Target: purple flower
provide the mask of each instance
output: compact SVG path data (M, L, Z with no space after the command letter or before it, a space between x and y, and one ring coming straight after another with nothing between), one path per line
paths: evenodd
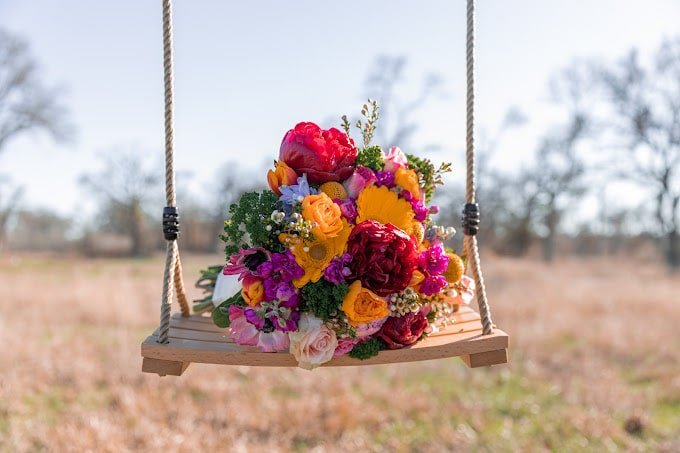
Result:
M425 279L421 284L420 288L420 292L426 295L432 295L438 293L447 286L446 278L440 275L436 276L430 276Z
M430 214L435 215L439 213L440 211L440 210L439 206L435 205L431 205L433 206L430 206L429 211Z
M257 269L258 275L266 279L270 279L277 283L287 283L304 275L304 270L296 263L295 258L290 250L286 250L286 252L280 253L275 253L271 254L271 259L259 265Z
M376 181L376 186L386 186L390 188L394 187L394 173L387 171L375 171Z
M354 222L358 214L355 202L350 198L343 200L335 199L334 202L340 207L342 215L350 222Z
M304 270L296 263L295 258L291 251L288 250L283 253L275 253L271 254L271 259L259 265L257 269L258 275L264 279L265 298L268 300L281 299L289 299L295 291L291 284L293 280L304 276Z
M415 215L415 219L421 222L425 220L427 217L429 210L422 202L418 200L412 199L410 202Z
M261 318L253 308L248 307L244 309L244 315L247 321L254 326L259 330L264 330L265 322L263 318Z
M404 189L400 191L399 194L404 200L411 202L414 198L410 191Z
M337 285L345 281L346 277L352 273L348 266L352 258L350 254L345 253L339 257L333 259L325 270L324 273L324 278L328 281Z
M441 274L446 271L449 263L449 259L442 244L439 243L432 246L420 253L418 264L420 268L428 275L436 275Z

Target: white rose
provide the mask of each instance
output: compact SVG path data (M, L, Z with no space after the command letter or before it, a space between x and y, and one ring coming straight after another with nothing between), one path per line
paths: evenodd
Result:
M298 331L294 332L289 332L290 346L290 351L295 357L298 362L299 367L309 370L317 367L333 358L334 352L338 345L338 341L335 332L326 326L321 319L315 317L307 313L302 314L298 324Z

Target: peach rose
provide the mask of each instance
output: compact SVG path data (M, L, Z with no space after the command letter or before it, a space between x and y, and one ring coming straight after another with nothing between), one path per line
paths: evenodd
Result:
M267 174L267 178L270 189L275 193L280 196L281 194L279 187L283 185L292 185L296 183L298 174L283 161L279 161L275 163L275 170L269 170Z
M335 332L324 324L322 320L307 313L303 313L298 324L298 330L294 332L289 332L290 346L290 353L294 355L300 368L311 370L332 359L338 345L338 341Z
M421 192L419 184L418 175L412 170L401 167L396 170L394 180L395 184L410 192L416 200L420 200Z
M253 307L255 306L264 299L264 287L262 279L251 275L244 276L242 283L242 296L245 301L249 306Z
M351 284L342 304L342 309L345 313L351 325L354 326L378 320L389 315L389 308L387 302L382 298L370 290L361 286L361 282L357 280Z
M317 239L324 240L336 237L343 230L343 225L340 207L325 193L321 193L317 195L309 195L304 198L302 202L302 215L304 219L315 223L315 227L311 231Z

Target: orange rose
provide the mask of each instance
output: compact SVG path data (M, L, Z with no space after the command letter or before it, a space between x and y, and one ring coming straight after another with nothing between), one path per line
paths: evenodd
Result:
M389 308L387 302L373 292L366 288L362 288L360 281L355 281L349 287L349 289L343 300L342 309L345 313L351 326L367 323L381 319L389 315Z
M245 301L249 306L253 307L255 306L264 299L264 289L263 282L260 278L248 275L242 280L242 296Z
M295 184L297 180L297 173L283 161L280 161L275 163L275 170L268 170L267 176L268 184L272 191L278 195L282 195L279 189L280 185L291 185Z
M340 207L332 201L330 197L324 193L316 195L309 195L305 197L302 203L302 215L304 219L315 223L315 227L312 228L312 232L317 239L324 240L335 237L342 231L343 225Z
M414 198L419 200L421 196L421 190L419 184L418 176L413 170L402 167L399 167L395 173L394 180L395 184L410 192Z

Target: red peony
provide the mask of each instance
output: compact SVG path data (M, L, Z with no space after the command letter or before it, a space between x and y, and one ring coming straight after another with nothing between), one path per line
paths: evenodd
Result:
M383 224L373 220L367 220L355 226L347 242L347 251L352 257L349 267L351 271L350 279L359 279L363 286L373 291L380 296L384 296L404 290L408 285L417 266L419 256L415 240L398 228L391 224Z
M279 160L283 161L299 175L307 174L308 181L313 184L319 184L329 181L342 181L348 178L353 172L353 165L356 159L357 149L352 139L343 132L335 128L324 130L314 123L308 122L303 122L296 125L294 129L289 130L284 137L280 149Z
M426 317L421 311L414 313L410 312L403 316L399 317L389 317L376 336L382 339L387 345L388 349L399 349L417 342L429 324Z

